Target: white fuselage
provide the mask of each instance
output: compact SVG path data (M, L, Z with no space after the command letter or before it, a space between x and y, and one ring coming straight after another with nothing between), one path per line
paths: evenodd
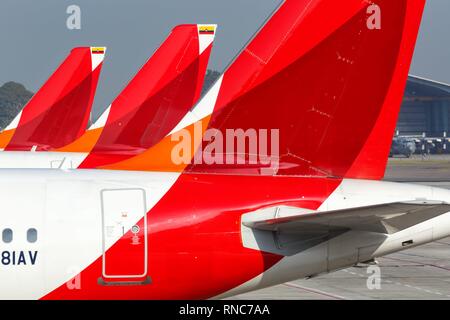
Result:
M27 169L76 169L83 161L87 157L88 153L64 152L41 152L19 151L0 151L0 169L18 169L22 168Z
M146 207L149 211L174 183L179 175L167 173L118 172L81 170L68 171L58 170L25 170L0 170L0 205L2 209L0 216L0 233L5 229L11 229L14 237L10 243L5 243L0 239L0 252L15 252L17 257L15 263L4 264L0 264L0 299L38 299L69 280L102 255L102 235L101 190L109 190L144 189L146 194ZM128 229L144 216L142 212L128 218L129 222L124 227ZM32 228L37 230L37 240L34 244L27 241L27 231ZM25 257L25 263L19 263L18 256L23 253ZM30 253L35 260L34 265L30 259ZM36 251L38 256L34 257ZM113 240L108 246L113 244Z
M102 216L102 191L118 191L116 199L110 199L114 205L120 206L122 202L129 202L127 190L141 190L145 195L145 211L133 210L121 226L125 229L130 229L151 210L172 187L181 175L176 173L105 171L97 170L0 170L0 234L5 228L13 231L12 242L6 243L0 239L0 251L3 259L0 268L0 299L39 299L70 280L97 259L121 237L112 233L106 242L104 236L105 228ZM383 235L367 232L351 231L295 255L285 257L268 270L252 280L220 296L228 296L351 266L356 263L404 249L402 242L413 240L416 246L450 235L450 212L391 235ZM371 181L344 180L339 187L318 210L333 210L415 199L423 199L450 202L450 191L430 187ZM241 226L242 246L252 247L247 230ZM37 229L37 241L32 243L26 238L29 229ZM186 213L196 208L185 208Z

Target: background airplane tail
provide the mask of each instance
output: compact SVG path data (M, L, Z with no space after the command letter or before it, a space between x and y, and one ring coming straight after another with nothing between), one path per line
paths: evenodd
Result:
M256 174L315 176L378 179L383 177L424 7L425 0L376 0L372 1L354 0L343 1L325 0L293 1L287 0L241 53L216 85L219 89L209 124L213 137L203 143L203 148L186 170L190 172ZM219 137L223 140L229 140L228 133L242 131L248 148L230 154L228 149L221 155L216 152L208 155L204 151L210 143ZM270 164L258 158L252 165L247 162L257 153L261 155L261 140L255 140L259 149L249 150L248 145L255 133L261 135L261 130L267 130L269 136L263 144L269 149L265 154L274 155ZM278 136L277 143L272 145L270 134ZM208 156L213 160L205 161Z
M87 126L106 50L106 47L80 47L73 49L66 59L28 103L7 130L13 130L9 140L5 144L5 150L11 151L52 150L67 145L83 134Z
M115 100L111 105L106 123L102 132L92 151L82 164L80 168L92 168L109 164L132 157L153 146L169 133L194 105L200 97L202 90L207 67L216 31L216 25L194 25L181 25L174 28L169 36Z

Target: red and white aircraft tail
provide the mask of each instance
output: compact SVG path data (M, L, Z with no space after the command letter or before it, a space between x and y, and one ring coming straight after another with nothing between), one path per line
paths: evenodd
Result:
M144 151L157 143L172 130L194 105L200 97L217 27L216 25L179 25L173 29L170 35L119 95L107 110L105 115L100 118L101 124L96 124L94 130L104 126L96 141L89 141L81 151L79 141L59 151L91 152L81 165L80 168L94 168L130 158Z
M250 134L252 130L269 130L268 134L279 134L273 174L278 175L336 177L374 179L381 179L384 175L385 168L421 20L424 0L398 1L380 0L368 7L367 1L351 0L331 3L327 1L287 1L239 56L223 77L209 126L225 137L227 130L241 129ZM188 169L192 172L260 174L266 168L261 158L251 165L243 164L221 166L194 164ZM248 149L241 155L247 163L254 153ZM226 163L228 154L224 153L222 159L215 153L215 162Z
M0 159L0 168L78 168L95 168L101 165L108 165L135 156L155 144L172 130L194 105L200 97L217 29L217 25L192 24L176 26L167 38L95 123L78 138L51 150L56 152L33 153L23 152L3 153ZM52 118L52 125L59 129L57 113ZM52 115L50 110L46 116Z
M376 179L383 177L393 134L398 115L424 7L424 0L397 1L379 0L369 5L364 0L352 0L341 2L312 0L308 1L285 1L261 30L243 50L211 90L165 139L139 156L104 168L111 169L161 171L186 171L194 173L230 173L252 175L305 176ZM189 166L173 164L171 153L182 130L187 130L193 134L200 132L201 138L207 128L209 132L202 144L194 137L192 149L197 151ZM244 148L238 151L216 148L217 144L225 144L228 131L239 132L244 134ZM257 148L250 149L249 143L257 139L266 134L265 145L256 141ZM194 129L200 122L202 128Z
M82 135L86 128L89 118L106 50L104 47L81 47L73 49L65 60L4 131L0 135L1 148L8 151L33 151L54 150L70 143Z

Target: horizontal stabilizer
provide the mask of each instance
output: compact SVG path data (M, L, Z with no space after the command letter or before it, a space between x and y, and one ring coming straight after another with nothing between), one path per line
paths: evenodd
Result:
M354 230L372 232L386 234L392 234L441 215L450 211L450 204L441 202L419 201L412 201L410 202L401 202L331 211L311 211L298 208L282 206L268 208L253 212L243 216L242 223L247 227L258 230L300 234L305 233L318 235L333 232L340 232L350 230Z

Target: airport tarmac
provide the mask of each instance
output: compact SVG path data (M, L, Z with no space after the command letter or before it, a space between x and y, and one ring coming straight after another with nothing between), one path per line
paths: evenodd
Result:
M366 266L354 267L307 280L299 280L249 293L236 296L231 299L253 300L278 299L350 300L395 299L450 299L450 237L442 240L407 250L377 259L381 281L378 289L367 284L374 284L369 278L372 274ZM421 184L450 189L450 156L414 156L410 159L395 158L390 160L386 173L386 180Z

